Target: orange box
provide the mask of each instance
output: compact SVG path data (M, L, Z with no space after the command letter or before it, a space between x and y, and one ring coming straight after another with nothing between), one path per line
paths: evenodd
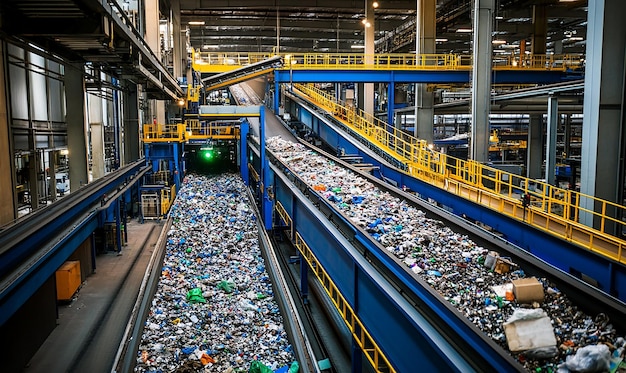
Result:
M56 272L57 300L71 300L72 296L81 284L81 278L80 261L66 261Z

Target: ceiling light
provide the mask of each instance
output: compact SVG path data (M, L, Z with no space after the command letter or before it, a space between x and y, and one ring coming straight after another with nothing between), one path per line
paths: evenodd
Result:
M188 24L191 25L205 25L205 21L189 21Z
M506 44L506 41L504 40L492 40L492 44L500 45L502 44Z
M362 19L361 23L365 25L367 23L367 19Z
M366 47L363 45L351 45L351 48L354 49L363 49Z
M437 42L446 42L449 40L445 38L438 38L434 40Z
M202 48L205 49L215 49L219 48L219 45L203 45Z
M502 20L505 18L502 16L496 16L495 19L498 20Z
M372 5L374 7L372 8L377 8L379 7L379 3L376 1L374 1Z
M470 28L460 28L456 30L456 32L461 33L471 33L472 31L472 29Z
M573 41L582 41L583 39L583 37L571 37L568 39L566 40Z

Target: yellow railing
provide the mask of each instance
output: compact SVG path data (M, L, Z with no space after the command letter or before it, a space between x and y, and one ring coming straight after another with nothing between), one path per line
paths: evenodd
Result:
M275 208L277 213L280 218L284 223L288 229L289 230L286 230L288 237L293 240L293 228L292 219L279 201L277 201L275 205Z
M253 178L255 182L259 182L260 180L259 174L257 173L252 164L248 163L248 169L251 177Z
M194 87L189 86L187 92L187 101L190 102L199 102L199 100L200 86Z
M237 123L228 123L217 121L208 122L191 119L192 120L186 120L185 130L186 128L186 139L238 139L240 134L240 130Z
M282 53L283 61L283 69L320 69L335 70L339 69L360 70L368 69L393 70L470 70L472 66L472 56L457 54L377 54L367 55L359 53ZM493 69L510 70L554 70L579 69L583 67L583 57L576 55L527 55L521 60L515 56L499 56L493 59ZM268 59L277 55L272 53L242 53L234 52L228 53L206 52L193 51L192 65L194 70L204 72L221 72L228 71Z
M332 96L310 85L295 84L294 88L318 106L333 114L351 129L406 165L409 174L424 181L521 221L622 263L626 264L625 240L615 236L614 232L621 234L625 227L621 218L626 216L626 208L621 205L570 190L556 187L546 183L496 169L471 160L464 160L431 150L427 143L397 129L390 133L385 123L363 112L336 102ZM531 196L530 205L525 208L520 200L523 193Z
M180 142L184 141L185 125L183 124L143 124L143 142L147 143L156 142L165 142L178 141Z
M328 274L298 232L296 230L294 244L318 279L343 319L357 343L376 372L395 372L395 370L355 313L343 296Z
M161 195L161 216L163 216L167 214L171 205L172 204L176 194L175 191L175 185L173 185L168 189L163 189Z

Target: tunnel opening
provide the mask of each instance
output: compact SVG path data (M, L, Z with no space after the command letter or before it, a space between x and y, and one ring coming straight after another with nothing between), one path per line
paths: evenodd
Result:
M233 141L227 142L212 143L197 145L189 145L186 152L186 168L188 172L207 175L238 171L237 160L237 143Z

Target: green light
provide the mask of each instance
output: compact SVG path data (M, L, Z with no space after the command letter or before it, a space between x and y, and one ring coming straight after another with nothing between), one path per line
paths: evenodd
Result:
M204 151L203 156L204 158L208 160L212 158L213 156L213 155L212 151Z

